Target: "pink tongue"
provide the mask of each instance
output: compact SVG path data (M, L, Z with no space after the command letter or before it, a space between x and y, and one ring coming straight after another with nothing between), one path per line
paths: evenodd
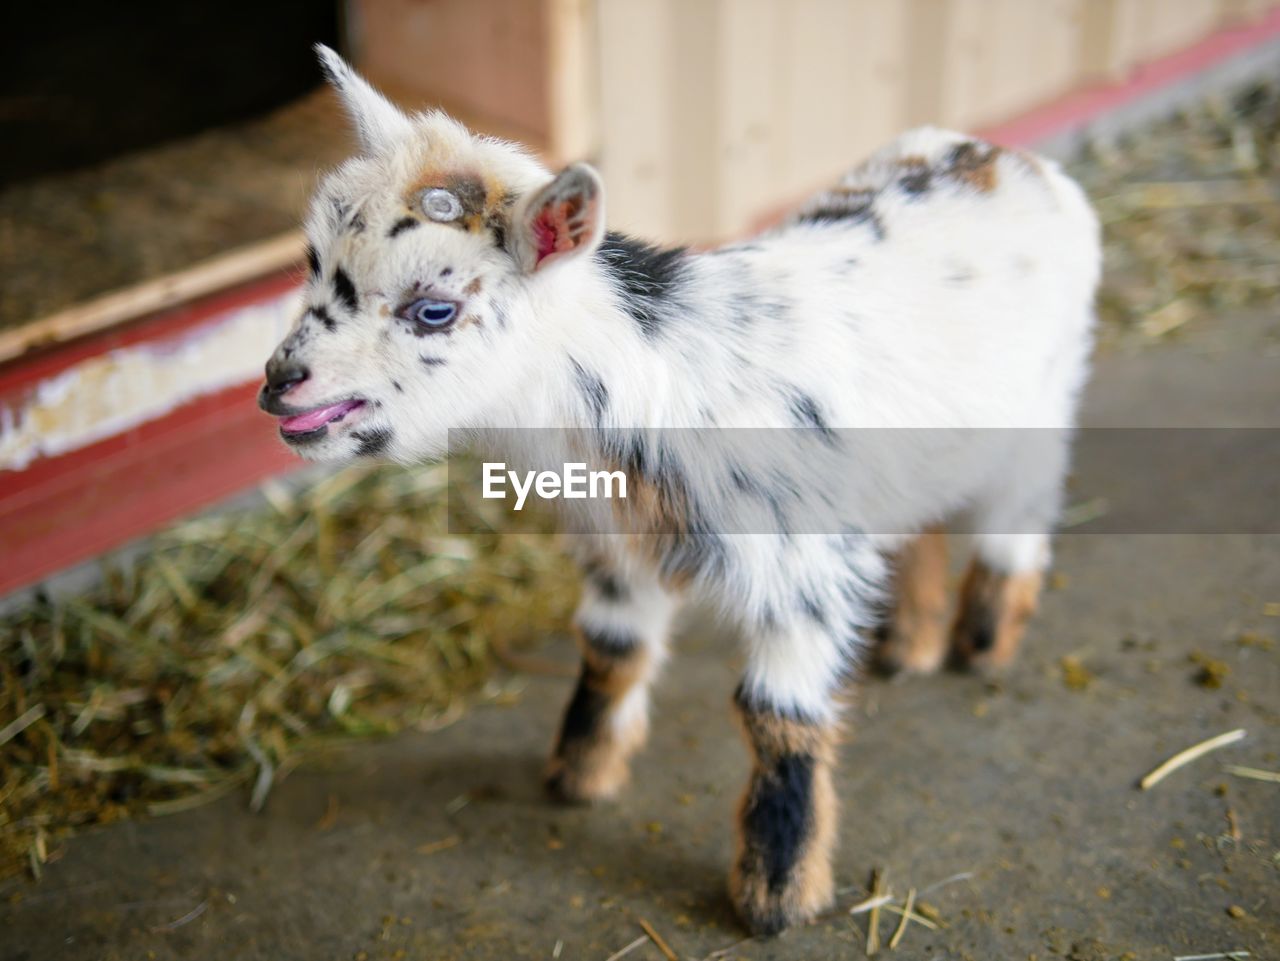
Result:
M362 405L362 401L356 400L347 400L336 404L281 419L280 424L281 429L287 432L301 433L314 430L339 418Z

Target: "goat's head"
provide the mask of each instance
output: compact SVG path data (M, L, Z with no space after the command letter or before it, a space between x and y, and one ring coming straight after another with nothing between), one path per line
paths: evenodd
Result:
M595 250L603 233L603 191L597 174L586 165L572 165L554 177L516 145L470 134L462 125L438 112L409 117L385 99L330 49L317 48L326 72L352 119L363 151L321 182L306 222L310 274L304 290L303 313L269 361L258 404L279 419L282 438L297 452L316 460L378 455L410 463L442 455L446 429L484 426L496 409L509 408L516 399L509 395L536 374L536 307L548 277Z

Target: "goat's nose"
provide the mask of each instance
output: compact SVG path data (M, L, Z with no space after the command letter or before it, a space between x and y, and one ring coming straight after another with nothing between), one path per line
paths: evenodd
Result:
M282 395L298 384L306 380L309 376L309 372L306 367L294 362L282 362L273 358L266 366L265 374L267 391L275 395Z

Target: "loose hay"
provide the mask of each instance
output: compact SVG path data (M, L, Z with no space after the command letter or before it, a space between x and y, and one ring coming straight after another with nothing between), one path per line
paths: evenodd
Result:
M1089 191L1103 223L1105 276L1099 298L1103 343L1143 342L1167 337L1227 310L1271 310L1280 281L1280 84L1257 84L1228 97L1214 97L1170 119L1127 135L1114 145L1098 144L1070 170Z
M1249 767L1234 765L1223 766L1224 771L1241 778L1280 783L1280 772L1275 772Z
M259 807L276 779L304 750L339 740L432 726L440 716L456 715L460 694L475 690L491 667L495 647L520 644L564 628L577 590L570 568L553 538L533 533L498 535L479 513L479 534L449 535L446 511L488 509L457 491L446 497L447 469L416 470L351 468L295 494L279 484L268 487L268 506L193 519L159 535L136 566L108 567L101 586L87 595L39 605L0 620L0 877L40 866L53 843L80 827L142 813L158 816L202 805L248 784Z

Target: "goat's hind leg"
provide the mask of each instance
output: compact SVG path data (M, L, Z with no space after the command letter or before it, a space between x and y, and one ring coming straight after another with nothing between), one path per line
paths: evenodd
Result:
M1036 610L1044 576L1051 558L1050 532L1060 510L1062 488L1069 460L1069 430L1045 428L1021 430L1015 436L1019 439L999 484L971 514L975 552L961 585L957 613L951 633L951 652L954 665L982 670L999 670L1009 665L1015 657L1030 618Z
M664 658L677 600L661 586L656 576L596 560L587 565L583 597L574 620L582 655L582 669L545 774L548 790L559 799L571 802L589 802L614 797L628 780L630 756L644 743L648 729L648 688Z
M945 529L938 527L926 530L902 546L895 556L891 576L892 608L888 622L884 625L877 654L877 665L885 674L926 674L935 672L946 660L948 648L948 630L947 615L949 610L947 542Z

